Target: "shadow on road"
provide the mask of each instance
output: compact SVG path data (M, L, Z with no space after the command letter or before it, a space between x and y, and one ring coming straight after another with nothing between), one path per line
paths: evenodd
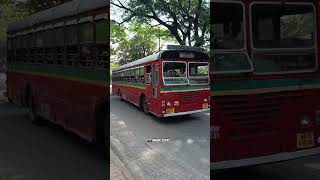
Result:
M174 124L184 123L194 121L200 120L199 119L198 115L202 113L198 113L196 114L192 114L184 115L169 117L163 117L159 118L152 114L150 114L146 115L150 117L150 118L158 123L163 124L169 124L167 125ZM121 103L123 103L136 110L143 114L144 114L143 110L139 107L138 107L130 102L123 100L122 99ZM120 98L118 97L116 98L120 101ZM208 118L209 120L209 115Z
M211 179L218 180L240 179L253 180L258 180L256 179L262 180L279 179L279 177L275 177L270 174L262 173L260 172L258 168L254 167L249 167L245 168L240 168L236 169L226 170L215 172L212 171L211 174Z
M62 179L76 179L80 180L93 179L106 179L107 171L107 162L106 149L100 148L90 143L54 124L47 122L40 126L33 124L29 119L26 113L15 105L2 100L0 103L0 145L1 149L0 158L0 179L2 178L1 169L12 169L12 171L18 171L26 180L39 179L45 179L49 180Z

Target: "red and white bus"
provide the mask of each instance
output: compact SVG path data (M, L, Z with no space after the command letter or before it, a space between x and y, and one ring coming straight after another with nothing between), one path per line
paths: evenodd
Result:
M84 138L89 141L97 142L98 141L104 142L109 135L109 130L108 126L109 122L108 101L109 92L106 86L109 76L107 72L109 65L108 57L109 47L108 35L109 29L109 5L107 1L101 0L74 0L67 3L36 13L10 25L7 32L8 36L7 55L8 68L7 75L7 92L8 100L16 104L28 108L32 119L37 121L43 118L47 119L54 123L58 124Z
M320 5L318 0L288 0L284 1L278 0L212 0L211 5L213 33L211 44L213 51L211 69L211 169L214 170L262 164L299 158L311 155L320 154L320 72L318 64L319 58L319 24Z
M147 113L151 113L158 117L164 117L182 115L207 111L209 110L210 93L209 86L209 82L208 55L200 50L199 48L194 48L183 46L168 46L168 50L163 50L155 54L121 66L112 72L112 87L113 93L143 109Z

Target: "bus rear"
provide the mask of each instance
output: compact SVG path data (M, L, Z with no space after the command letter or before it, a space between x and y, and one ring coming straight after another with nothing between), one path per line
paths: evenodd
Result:
M215 9L211 23L214 27L213 50L211 74L211 169L214 170L261 164L293 159L320 153L320 101L320 80L317 59L317 34L319 30L317 24L318 5L312 1L256 1L252 0L232 1L213 1L211 8Z

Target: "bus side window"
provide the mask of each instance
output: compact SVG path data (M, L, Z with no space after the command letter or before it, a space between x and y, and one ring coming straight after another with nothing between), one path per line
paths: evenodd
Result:
M139 67L138 67L136 68L135 68L134 72L135 70L135 82L140 82L139 69Z
M110 57L109 50L109 43L106 43L110 40L108 40L109 30L109 21L103 19L101 20L95 20L95 24L96 30L95 34L96 38L96 54L97 66L103 68L107 68L107 67L109 63L109 55Z
M144 67L143 66L139 68L140 82L143 83L145 82L144 73Z
M151 82L151 65L149 65L145 67L146 71L145 83L148 84L152 83Z
M130 82L131 81L130 76L130 70L126 70L126 76L127 82Z
M66 58L65 65L70 66L74 66L76 61L79 59L79 54L78 41L78 37L77 30L78 28L77 24L72 24L74 25L67 25L66 28L66 50L67 50L66 54L67 54Z
M35 49L36 55L36 63L43 63L43 52L44 46L43 48L44 43L43 36L43 31L39 31L37 32L36 33L36 51Z
M80 28L78 29L79 31L80 37L79 41L80 39L80 63L79 61L80 66L85 67L90 67L94 64L91 62L95 59L93 49L94 49L93 44L93 24L90 22L86 22L84 23L79 24Z
M44 47L44 54L45 54L44 58L46 63L50 64L54 64L56 62L54 62L52 46L52 38L53 30L49 29L48 29L43 32L43 35Z

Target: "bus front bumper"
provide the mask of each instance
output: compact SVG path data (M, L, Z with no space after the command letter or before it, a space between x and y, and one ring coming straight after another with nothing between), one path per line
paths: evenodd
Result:
M210 110L208 107L207 109L193 110L195 111L180 112L176 113L164 114L163 117L177 116L182 115L192 114L195 113L206 112Z
M293 152L280 153L278 154L263 156L252 158L237 160L231 160L219 162L211 163L210 169L213 170L218 170L234 168L241 167L265 164L283 161L291 160L309 156L316 155L320 154L320 148L312 148L314 149L310 149Z

